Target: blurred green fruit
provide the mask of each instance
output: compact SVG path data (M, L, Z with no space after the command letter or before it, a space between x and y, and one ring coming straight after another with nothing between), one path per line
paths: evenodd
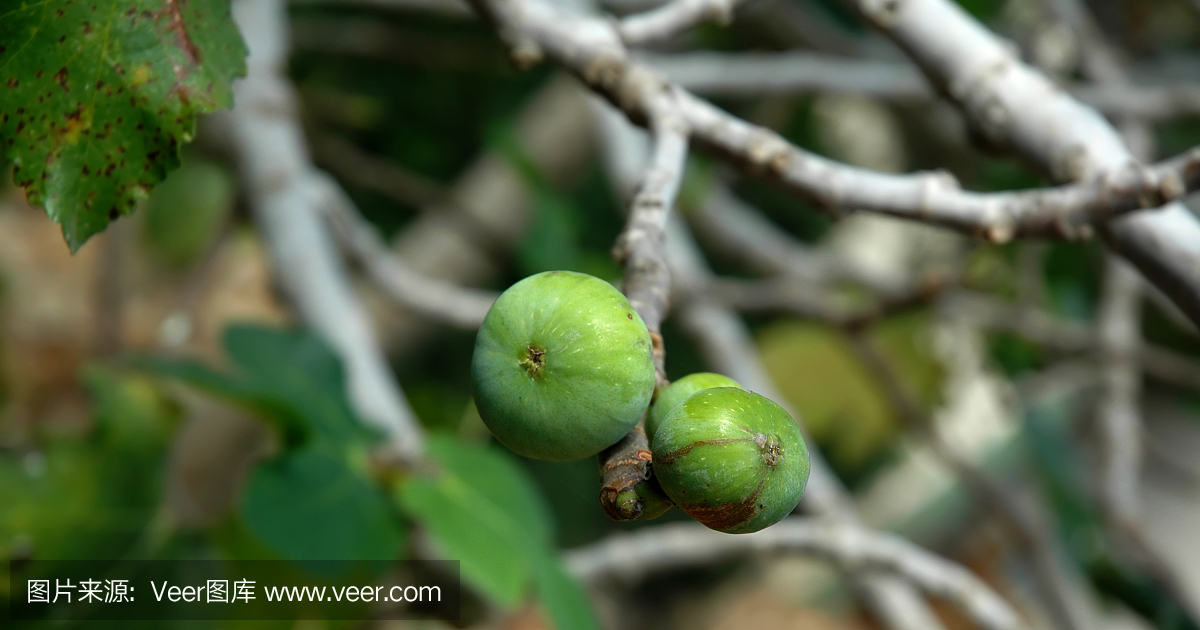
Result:
M173 266L185 266L204 254L232 211L235 203L236 187L233 177L218 165L200 160L185 160L182 166L155 188L149 200L145 220L145 235L152 250L163 262Z
M621 293L603 280L577 272L553 271L527 277L506 290L491 307L478 333L471 366L476 405L485 424L502 444L519 454L536 459L570 461L597 454L627 434L646 411L653 392L655 376L650 337L644 322Z
M652 406L645 425L645 429L648 440L652 443L658 427L672 409L692 395L702 390L717 387L742 387L736 381L724 375L707 372L701 372L688 375L674 382L659 394Z
M772 525L788 515L798 504L809 475L809 453L797 425L783 408L763 396L736 388L724 387L703 390L693 395L670 411L659 427L652 445L654 473L666 495L690 516L710 528L727 533L750 533Z

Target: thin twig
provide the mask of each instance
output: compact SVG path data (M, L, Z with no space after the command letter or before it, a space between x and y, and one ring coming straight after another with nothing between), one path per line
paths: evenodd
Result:
M938 96L921 73L912 64L882 59L863 59L805 51L761 52L726 52L701 51L669 54L641 53L638 58L683 88L707 96L738 97L758 97L766 95L797 95L813 93L854 93L899 102L920 102L932 100ZM1129 84L1081 84L1063 85L1074 97L1110 116L1130 116L1149 121L1160 121L1200 115L1200 86L1183 83L1135 85Z
M382 194L396 202L417 210L422 210L433 206L445 198L446 190L438 183L384 159L367 153L349 141L336 135L318 132L310 135L315 162L341 180Z
M344 249L364 267L371 279L398 303L429 319L467 330L477 330L497 296L491 292L461 287L417 272L388 249L380 236L358 213L352 203L331 181L328 189L333 199L326 206L326 214L338 240Z
M741 0L672 0L660 7L626 17L621 20L618 27L621 37L628 46L641 46L667 40L687 29L702 22L711 21L724 26L731 22L734 10Z
M868 570L896 575L933 596L946 600L961 610L982 628L993 630L1012 630L1026 627L1011 606L979 579L961 566L932 554L901 538L834 521L792 517L758 533L735 536L723 535L693 523L668 524L632 533L619 534L567 554L568 565L577 576L594 581L610 577L634 581L650 573L707 564L751 553L765 554L794 553L824 558L853 573Z
M665 317L670 291L670 275L664 255L666 225L680 187L687 156L686 128L676 114L671 93L665 91L651 96L652 102L648 107L653 138L652 159L638 191L631 202L627 224L614 247L614 258L625 267L623 291L648 328L652 340L656 377L656 392L666 386L665 359L660 325ZM621 494L648 480L651 455L642 420L632 432L600 455L601 488L600 501L608 516L622 520L632 520L641 516L641 501L618 501Z
M1139 484L1142 455L1140 409L1140 371L1137 364L1137 355L1141 340L1140 321L1141 301L1140 280L1135 271L1121 261L1110 256L1105 267L1104 289L1097 318L1098 340L1104 386L1098 408L1098 417L1104 454L1100 480L1101 503L1108 518L1114 522L1134 524L1140 523Z

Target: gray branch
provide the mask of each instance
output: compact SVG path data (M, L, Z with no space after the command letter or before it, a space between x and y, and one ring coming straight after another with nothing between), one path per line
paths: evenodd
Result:
M781 552L811 555L829 560L852 572L871 570L898 576L930 594L952 603L983 628L991 630L1013 630L1025 627L1015 611L983 582L961 566L930 553L900 538L843 523L793 517L755 534L731 536L709 530L697 524L669 524L632 533L618 534L600 542L568 553L567 560L572 572L585 579L598 580L609 577L634 581L654 572L707 564L750 553L773 554Z
M667 40L693 26L709 20L725 26L732 20L734 10L741 0L672 0L667 3L653 9L626 17L620 21L618 28L625 43L631 46L641 46Z
M240 0L234 4L234 16L250 48L247 77L235 85L236 106L232 114L241 172L255 217L273 257L275 273L305 322L329 342L346 367L350 401L363 420L383 430L400 456L415 456L420 450L422 438L416 419L403 395L378 344L366 312L354 293L337 252L321 220L321 206L326 199L323 180L310 161L296 113L294 92L283 71L288 51L285 3L280 0Z
M774 94L789 95L825 92L862 94L892 101L928 101L938 96L919 70L908 63L879 59L863 59L803 51L763 52L723 52L702 51L671 54L641 53L638 58L684 88L706 96L745 97ZM1071 84L1063 87L1077 98L1111 116L1130 116L1151 121L1160 121L1200 115L1200 86L1185 84L1161 84L1139 85L1125 84Z
M374 228L365 221L351 202L335 183L330 182L331 202L326 205L327 217L342 248L363 267L369 277L400 305L432 320L467 330L477 330L498 295L487 291L465 288L421 273L413 269L390 250Z
M875 26L895 41L924 72L931 82L959 106L985 139L1012 149L1058 181L1082 181L1123 169L1136 160L1117 132L1096 110L1083 104L1059 88L1038 71L1021 62L1013 48L996 37L958 5L947 0L856 0L855 7ZM1171 203L1155 213L1139 213L1106 221L1098 227L1110 246L1133 263L1148 280L1169 295L1193 321L1200 322L1200 235L1200 223L1183 204Z

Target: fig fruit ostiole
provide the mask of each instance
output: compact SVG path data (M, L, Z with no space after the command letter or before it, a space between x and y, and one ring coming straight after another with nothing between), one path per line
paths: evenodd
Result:
M671 410L658 428L652 444L654 474L667 496L688 515L710 528L727 533L750 533L772 525L791 513L799 502L809 475L809 453L797 425L783 408L763 396L733 387L708 388L694 394Z
M646 411L653 393L655 374L650 335L644 323L625 297L610 284L587 274L565 271L543 272L521 280L502 293L487 314L478 333L471 366L474 396L481 417L495 437L512 451L531 458L555 461L569 461L595 455L627 434Z

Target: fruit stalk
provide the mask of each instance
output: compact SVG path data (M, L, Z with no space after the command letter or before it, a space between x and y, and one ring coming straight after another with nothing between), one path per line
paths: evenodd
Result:
M667 222L678 192L687 155L687 130L672 104L673 94L663 89L645 90L645 107L654 141L652 162L631 204L627 225L614 246L613 258L624 266L623 291L648 328L653 345L656 374L655 395L669 384L666 378L661 323L665 316L670 288L670 277L664 254ZM650 480L651 472L650 446L644 433L644 418L627 436L599 456L602 485L600 500L605 513L617 520L634 520L642 515L644 506L641 501L618 501L619 496Z

